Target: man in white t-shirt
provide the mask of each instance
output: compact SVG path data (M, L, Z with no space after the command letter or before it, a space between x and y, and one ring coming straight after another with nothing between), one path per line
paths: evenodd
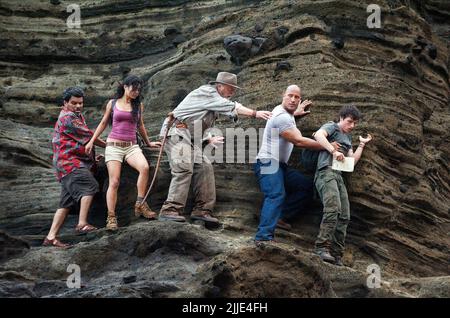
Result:
M289 168L287 164L294 146L316 150L324 149L317 141L304 137L296 126L295 117L308 115L311 111L304 111L312 102L308 100L301 102L301 89L296 85L290 85L284 93L282 103L273 109L271 119L267 121L261 147L257 157L257 161L254 166L254 170L259 182L261 190L264 194L264 203L261 211L260 222L255 238L255 242L258 246L263 241L273 241L275 229L279 223L281 217L292 215L303 209L313 195L313 180L303 175L297 170Z

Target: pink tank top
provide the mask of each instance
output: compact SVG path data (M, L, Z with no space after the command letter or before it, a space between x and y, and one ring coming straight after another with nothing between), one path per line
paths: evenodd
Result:
M133 117L132 112L125 111L118 109L115 105L115 101L113 101L112 124L112 129L108 137L109 138L124 141L131 141L136 142L137 123Z

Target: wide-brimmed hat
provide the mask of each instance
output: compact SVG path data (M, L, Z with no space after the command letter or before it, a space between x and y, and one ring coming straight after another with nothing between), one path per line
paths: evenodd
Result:
M217 75L216 80L214 81L210 81L209 84L213 84L218 83L231 86L238 89L242 89L241 87L237 86L237 75L232 73L224 72L219 72Z

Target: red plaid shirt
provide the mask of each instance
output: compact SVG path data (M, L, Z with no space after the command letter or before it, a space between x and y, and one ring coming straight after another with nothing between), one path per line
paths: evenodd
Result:
M94 157L95 159L94 151L92 151L90 156L86 154L84 145L90 140L93 135L93 132L89 130L82 114L77 114L73 112L62 110L55 125L52 141L53 151L53 164L56 170L56 175L59 181L74 170L81 167L92 168L95 162Z

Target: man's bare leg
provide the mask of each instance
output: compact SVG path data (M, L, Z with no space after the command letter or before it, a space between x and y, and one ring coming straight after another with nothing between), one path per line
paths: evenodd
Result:
M88 215L93 199L94 196L90 195L91 196L83 196L80 201L80 210L78 226L80 226L88 224L87 219Z
M70 209L68 208L61 208L56 211L56 212L54 216L51 228L47 236L47 239L51 240L55 239L58 234L61 227Z

